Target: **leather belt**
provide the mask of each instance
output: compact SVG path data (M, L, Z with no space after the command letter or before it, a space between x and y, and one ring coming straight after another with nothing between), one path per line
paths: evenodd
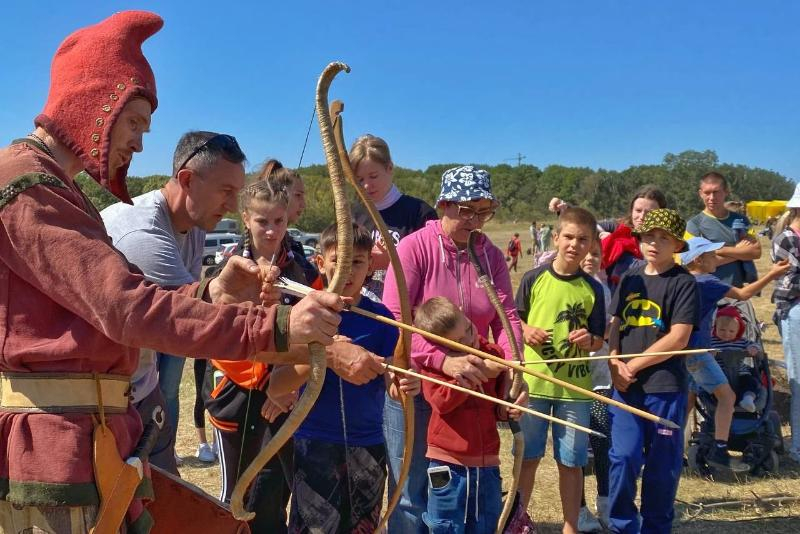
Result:
M0 374L0 410L14 412L49 413L99 413L101 403L106 413L125 413L130 403L130 377L121 375L78 373L20 373L6 372Z

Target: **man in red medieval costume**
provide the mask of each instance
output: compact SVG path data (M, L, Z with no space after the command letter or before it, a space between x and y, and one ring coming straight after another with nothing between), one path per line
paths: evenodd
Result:
M142 434L142 420L129 403L129 380L137 364L138 347L204 357L224 355L228 359L279 360L290 344L316 341L329 346L338 324L342 303L335 295L314 293L293 307L275 305L267 307L254 304L276 297L268 282L277 274L243 259L230 262L225 270L207 285L190 284L169 292L149 283L113 248L98 213L73 179L82 169L122 201L131 202L124 182L133 153L142 151L142 139L157 103L154 75L140 48L143 41L161 29L162 19L153 13L128 11L73 33L60 45L52 64L50 93L42 113L35 118L35 132L0 151L0 532L87 532L105 513L97 487L99 462L93 463L93 454L110 452L123 460L131 456ZM127 509L127 519L119 528L124 532L148 532L151 522L138 497L146 496L148 485L144 483ZM248 305L222 305L248 301Z

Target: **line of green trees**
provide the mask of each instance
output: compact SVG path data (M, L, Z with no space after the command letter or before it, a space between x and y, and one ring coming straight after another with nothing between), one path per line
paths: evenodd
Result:
M491 173L494 193L501 202L497 219L527 221L547 216L547 204L550 198L556 196L588 209L601 218L623 216L626 212L633 192L643 184L653 183L665 192L669 205L688 217L703 207L697 194L699 177L712 170L722 173L729 181L732 190L729 199L742 201L788 199L796 186L792 180L776 172L740 164L720 163L715 152L687 150L678 154L667 153L660 164L632 166L622 171L553 165L541 169L533 165L479 165ZM332 196L326 167L321 164L300 168L306 187L306 211L297 226L310 231L320 231L334 219ZM436 164L423 171L395 166L394 179L401 191L433 204L439 192L441 173L458 164ZM161 174L142 178L128 177L128 186L132 197L162 186L170 178ZM84 175L78 179L87 195L100 210L109 205L116 199Z

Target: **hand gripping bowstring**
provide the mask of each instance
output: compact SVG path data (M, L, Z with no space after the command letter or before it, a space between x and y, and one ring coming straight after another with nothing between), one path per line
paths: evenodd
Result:
M326 67L319 79L316 92L316 107L322 141L332 185L337 226L337 259L335 273L329 282L328 291L340 294L350 274L352 259L353 238L351 213L345 192L342 166L337 155L328 108L327 93L333 78L342 70L349 71L349 66L339 62L333 62ZM311 372L303 393L282 426L246 469L234 488L231 498L231 511L237 519L249 521L256 515L244 509L243 501L246 490L266 463L275 455L294 433L312 408L322 388L326 371L326 355L324 347L318 343L309 343Z
M338 152L345 175L355 190L381 235L395 276L400 300L401 321L406 324L412 324L411 306L404 274L393 238L375 205L359 184L351 165L345 146L341 113L345 106L338 99L331 104L331 114L334 118L334 134ZM413 399L400 390L398 377L395 377L395 384L399 393L404 413L404 447L401 468L397 478L395 490L388 500L386 510L376 529L376 533L382 530L399 501L410 470L414 441L414 408ZM402 330L393 354L393 364L403 369L409 369L411 334L408 330Z
M479 282L485 291L501 322L511 348L514 361L522 362L518 340L492 282L479 260L475 247L477 237L482 234L478 229L469 233L468 244L468 252L470 260L478 275ZM524 449L524 437L518 421L509 420L508 424L513 436L514 446L514 462L512 472L512 481L497 525L496 534L502 534L503 530L511 512L515 499L519 482L519 477L522 465ZM515 402L521 391L523 381L522 372L515 369L509 393L509 401Z

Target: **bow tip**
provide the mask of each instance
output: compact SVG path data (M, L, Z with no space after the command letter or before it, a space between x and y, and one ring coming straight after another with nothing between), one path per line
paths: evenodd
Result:
M349 73L351 72L351 68L347 63L340 61L332 61L328 67L329 68L334 68L338 70L339 71L344 71L345 73Z

